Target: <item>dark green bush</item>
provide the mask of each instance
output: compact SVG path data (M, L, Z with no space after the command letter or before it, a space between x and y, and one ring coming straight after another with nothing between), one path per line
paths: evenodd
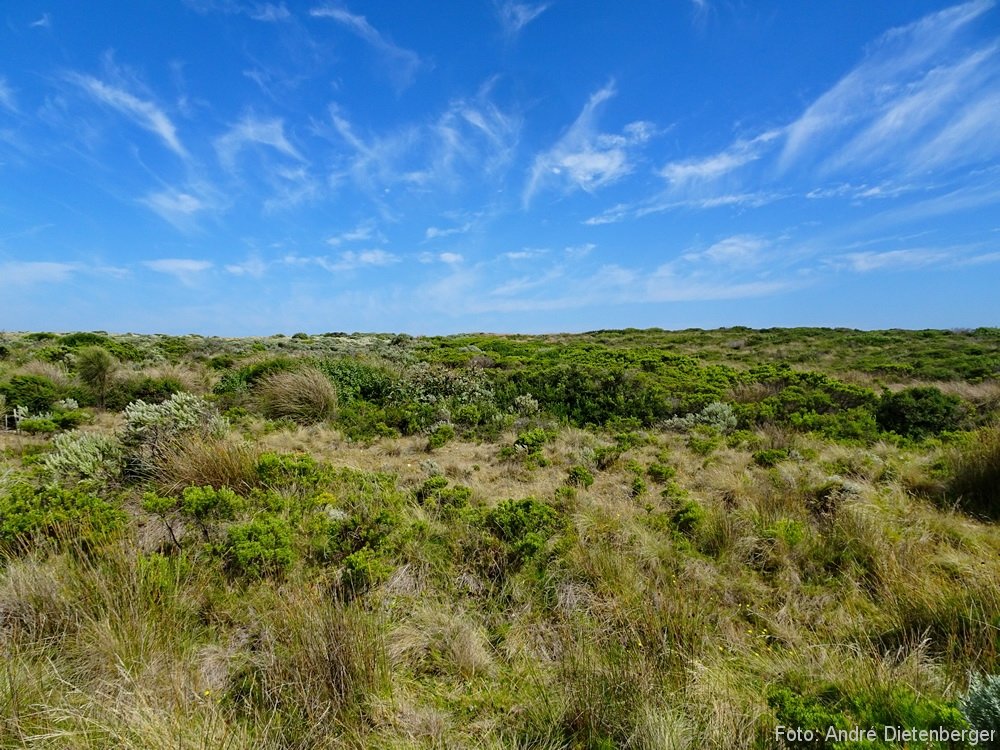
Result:
M183 384L176 378L168 376L160 377L151 377L147 375L137 374L112 381L107 390L104 404L106 408L113 410L120 411L130 404L140 400L150 404L158 404L167 400L172 396L185 390Z
M758 451L753 454L752 460L756 465L767 468L772 467L789 458L789 453L787 449L767 449Z
M53 404L65 396L65 391L48 378L38 375L14 375L7 383L0 385L0 395L5 396L8 409L17 406L26 407L30 413L36 414L48 412Z
M704 510L699 503L692 499L684 498L671 517L671 521L679 533L686 535L692 535L704 522L706 515Z
M486 515L485 522L488 529L507 544L514 562L521 562L532 557L542 549L547 539L556 531L560 524L558 511L552 506L533 497L528 497L519 500L509 499L501 502Z
M673 479L676 475L676 468L659 462L648 465L646 471L649 477L654 481L659 483L663 483Z
M946 431L960 429L966 416L961 399L954 395L945 394L935 387L915 387L905 389L895 393L886 392L881 398L876 409L876 419L879 427L883 430L905 436L919 439Z

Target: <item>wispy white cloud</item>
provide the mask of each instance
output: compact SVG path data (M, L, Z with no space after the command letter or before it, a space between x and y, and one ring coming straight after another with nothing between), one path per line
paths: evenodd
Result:
M595 226L620 222L675 210L706 210L730 207L757 208L782 199L784 195L774 192L750 192L713 194L709 191L702 197L678 197L671 189L637 202L618 204L583 221L585 225Z
M709 156L667 163L659 172L675 190L690 189L692 185L704 184L717 180L733 171L758 159L765 153L766 149L781 136L781 130L770 130L750 139L738 139L723 151Z
M16 113L17 107L14 92L9 85L5 77L0 76L0 106Z
M179 156L186 159L188 155L178 136L176 127L167 115L154 103L140 98L122 88L111 85L91 76L77 73L69 73L66 78L94 99L126 116L137 125L159 137L167 147Z
M268 168L266 178L271 187L271 193L263 202L263 208L265 212L273 212L291 209L303 204L319 199L323 192L321 182L304 166L287 167L281 164Z
M400 257L381 249L371 249L359 251L346 251L340 254L339 259L331 268L331 270L348 270L363 266L369 266L382 267L392 265L400 261Z
M29 28L51 28L51 14L47 12L37 19L29 24Z
M503 0L495 3L496 11L505 34L509 37L517 36L525 27L543 13L550 7L550 3L541 3L533 5L528 3L517 2L513 0Z
M305 161L303 157L287 138L284 131L284 124L282 118L261 119L252 114L246 114L242 120L233 126L223 135L217 138L214 143L220 162L229 169L233 168L240 153L247 148L253 146L268 146L283 155L299 161Z
M228 264L224 266L226 272L236 276L247 276L258 279L263 277L268 269L269 264L265 262L259 257L255 255L250 257L241 263Z
M325 242L332 246L338 246L345 243L362 242L367 242L372 240L376 240L383 243L387 242L387 238L378 229L374 220L369 219L360 223L354 228L329 237Z
M468 233L474 226L474 222L467 222L459 226L445 228L441 228L432 226L425 229L425 239L428 240L438 239L456 235Z
M450 265L456 265L464 262L464 255L452 252L445 252L437 253L423 252L418 257L419 262L426 264L431 263L438 262Z
M203 273L213 268L213 263L207 260L172 258L165 258L142 262L143 265L153 271L175 277L182 283L192 287L199 279Z
M281 260L287 265L296 266L307 266L314 265L332 273L346 272L367 267L386 267L401 262L401 257L379 248L357 251L343 251L334 259L324 256L310 256L288 255Z
M381 55L388 66L390 75L397 86L404 88L410 84L421 65L420 57L414 52L396 45L370 24L364 16L354 14L342 7L327 6L314 8L309 12L312 17L330 19L343 26L370 45L375 51Z
M139 200L141 204L145 205L167 221L177 226L189 226L192 218L206 208L206 204L199 198L189 193L177 190L167 190L154 192Z
M287 8L284 3L274 4L270 3L254 5L247 13L254 20L266 22L275 22L288 20L291 16L290 12Z
M871 46L865 59L828 91L818 98L788 129L788 136L778 164L782 170L829 153L831 141L841 139L846 129L863 126L856 142L847 148L868 156L873 151L882 153L877 144L878 133L905 133L912 136L914 126L919 133L929 119L957 97L975 95L976 89L967 85L969 73L984 62L983 51L964 52L958 64L951 63L956 37L975 20L994 7L993 0L972 1L930 14L911 24L890 30ZM881 146L887 151L905 145L891 141ZM836 155L831 165L838 165Z
M80 270L79 265L73 263L34 261L8 261L0 264L0 275L6 283L14 285L30 285L42 283L59 283L69 280L73 274Z
M689 261L695 261L706 260L713 264L722 264L731 268L758 265L762 260L761 252L769 246L769 241L762 237L753 235L735 235L716 242L703 251L685 254L682 259Z
M286 6L284 2L276 3L240 2L236 0L183 0L184 4L201 14L213 12L222 13L228 15L243 15L257 21L268 22L277 22L289 20L292 15Z
M502 257L508 260L515 261L522 261L540 257L549 254L550 250L546 248L526 248L516 251L503 252Z
M510 165L521 125L520 116L501 109L492 99L492 79L481 86L473 97L454 99L443 112L420 123L403 125L385 133L370 135L361 132L338 106L330 107L331 139L347 146L347 152L333 177L335 181L349 179L381 204L388 190L396 186L419 191L435 188L456 191L468 184L496 179Z
M951 254L943 250L920 248L911 248L879 252L866 252L852 253L836 256L828 260L828 264L834 266L862 273L874 271L897 270L919 268L934 264L938 264L951 258Z
M633 171L632 151L649 140L654 131L650 123L639 121L627 125L620 134L598 133L596 125L597 116L602 106L616 94L615 82L610 82L592 95L574 122L554 146L536 156L521 199L525 206L529 205L534 195L547 187L555 186L566 192L578 189L593 191L616 181Z

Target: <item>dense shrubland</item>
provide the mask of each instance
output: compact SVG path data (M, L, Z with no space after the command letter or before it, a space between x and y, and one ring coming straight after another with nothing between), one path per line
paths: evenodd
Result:
M102 334L0 334L0 411L11 429L0 434L0 747L396 747L687 748L778 747L775 726L997 727L1000 661L1000 331L726 330L714 331L624 331L548 337L327 335L236 339Z

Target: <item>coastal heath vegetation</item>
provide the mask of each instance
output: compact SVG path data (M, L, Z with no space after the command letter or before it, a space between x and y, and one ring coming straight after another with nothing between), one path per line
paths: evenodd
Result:
M710 331L623 330L547 336L468 335L444 337L337 333L237 338L94 333L0 333L0 748L776 748L800 746L780 738L776 727L999 729L1000 621L1000 330L882 331L729 328ZM900 747L882 738L863 747Z

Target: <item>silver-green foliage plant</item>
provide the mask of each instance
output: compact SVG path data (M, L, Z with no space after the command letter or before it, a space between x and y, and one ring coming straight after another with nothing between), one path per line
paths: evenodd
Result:
M735 430L738 425L738 419L731 405L723 402L712 402L706 406L699 412L671 418L665 421L663 426L667 429L682 430L688 430L700 425L712 428L722 434L727 434Z
M205 438L221 438L225 433L229 425L205 399L181 391L160 404L148 404L140 400L128 405L124 411L125 423L120 433L128 473L138 477L152 476L163 463L168 451L177 447L179 441L193 435Z
M979 731L997 730L997 738L983 746L985 747L1000 748L1000 674L994 675L972 674L968 690L959 700L959 707L971 726Z
M124 410L125 424L122 431L122 440L125 445L132 445L156 443L176 437L186 432L196 430L207 436L220 436L225 433L228 425L207 401L197 396L184 392L173 394L170 399L158 404L148 404L141 400L129 404Z
M42 465L53 479L60 480L69 478L107 480L112 479L117 476L120 470L122 455L122 445L115 437L91 432L82 432L75 431L56 435L52 440L53 450L42 458Z

